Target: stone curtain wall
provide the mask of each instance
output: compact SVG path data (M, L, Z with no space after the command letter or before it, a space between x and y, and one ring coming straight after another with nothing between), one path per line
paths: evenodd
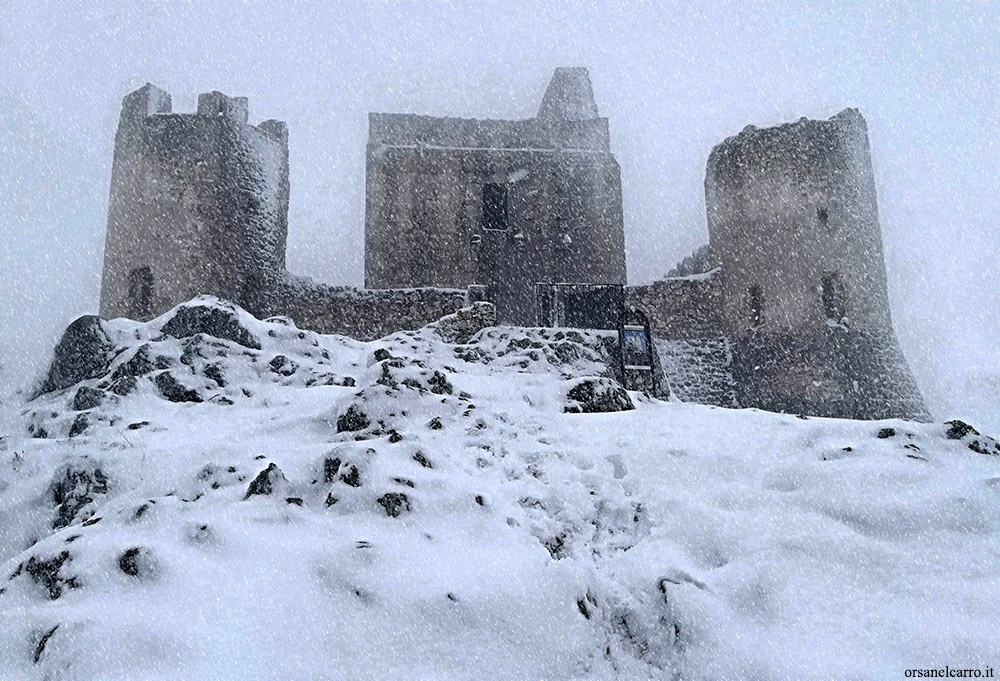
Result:
M682 401L737 409L736 387L731 373L732 355L729 341L724 337L669 340L654 339L655 345L671 395Z
M650 320L654 337L661 339L685 339L712 338L724 335L720 315L721 299L720 273L714 273L683 278L660 280L649 285L626 287L626 304L644 312Z
M434 288L387 289L372 290L324 285L307 278L286 275L268 296L261 314L271 316L278 315L290 317L299 328L312 330L325 334L339 334L362 340L373 340L397 331L418 329L445 316L456 312L466 304L465 290Z

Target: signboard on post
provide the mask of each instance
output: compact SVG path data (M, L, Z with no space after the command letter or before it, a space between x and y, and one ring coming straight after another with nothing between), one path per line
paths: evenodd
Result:
M627 390L639 390L650 396L655 396L657 390L654 360L654 348L648 320L645 314L634 308L628 308L624 314L619 329L620 362L624 386Z

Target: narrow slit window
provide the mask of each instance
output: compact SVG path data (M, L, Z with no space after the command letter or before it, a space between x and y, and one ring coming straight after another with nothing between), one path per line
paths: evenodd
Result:
M151 269L147 266L132 270L129 275L129 299L131 306L133 319L141 320L148 319L152 314L153 288L154 284Z
M508 193L506 184L487 183L483 186L482 219L483 229L504 231L508 229Z
M844 286L838 273L833 272L823 274L822 279L822 287L821 292L822 302L826 318L834 321L839 322L846 316L846 306Z
M755 328L761 326L764 322L764 304L762 290L759 284L754 284L749 288L748 295L748 301L751 326Z

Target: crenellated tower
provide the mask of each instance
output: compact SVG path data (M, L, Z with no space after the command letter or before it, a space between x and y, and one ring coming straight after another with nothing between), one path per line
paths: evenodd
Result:
M115 140L102 285L100 313L105 319L122 316L144 320L159 315L178 303L200 294L217 295L255 311L261 307L260 294L270 290L284 269L288 203L288 132L284 122L270 119L256 126L248 124L248 102L246 97L229 97L216 91L199 95L197 113L172 113L170 94L148 83L125 97Z

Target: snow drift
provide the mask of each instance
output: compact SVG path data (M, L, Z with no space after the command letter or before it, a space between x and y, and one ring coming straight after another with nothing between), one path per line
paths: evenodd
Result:
M996 605L1000 592L1000 445L965 423L850 422L653 401L614 384L609 365L614 339L604 332L488 327L459 344L437 325L367 343L300 330L284 317L261 321L222 301L201 297L147 323L86 318L69 329L38 395L18 412L4 413L0 432L0 677L33 679L554 679L887 678L927 666L982 667L996 663Z

